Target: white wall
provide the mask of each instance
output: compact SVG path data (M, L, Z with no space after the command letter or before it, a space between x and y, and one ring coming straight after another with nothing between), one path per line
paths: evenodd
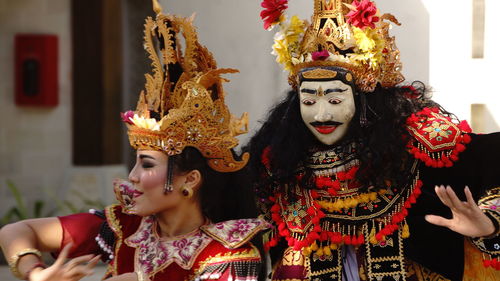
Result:
M5 198L0 205L0 214L13 203L10 196L6 190L5 179L12 179L24 193L36 197L44 197L43 189L50 188L59 189L62 184L64 171L71 165L71 70L69 0L38 0L34 1L24 0L0 0L0 154L0 198ZM60 105L51 109L44 109L29 107L19 107L14 105L14 35L18 33L39 33L56 34L59 38L59 91Z
M485 0L486 9L485 22L485 54L484 59L472 59L472 0L463 1L443 0L438 1L422 0L431 14L430 50L430 83L435 91L434 99L462 118L471 121L471 104L485 104L492 116L482 121L489 123L487 132L500 130L500 112L495 107L500 101L500 89L497 82L498 66L500 62L500 55L498 51L498 45L500 41L498 37L498 32L500 25L497 12L500 7L500 2L495 0Z
M76 167L72 165L72 135L71 131L72 115L72 89L70 0L0 0L0 218L11 207L16 205L14 199L6 187L6 180L11 180L20 189L28 206L32 208L34 199L43 199L52 209L56 204L51 198L68 199L77 206L83 204L81 197L75 195L72 190L80 190L86 197L109 202L113 199L111 181L113 177L123 177L127 175L123 165L100 167ZM59 41L59 74L58 78L59 92L59 105L52 108L20 107L14 104L14 36L19 33L57 34Z

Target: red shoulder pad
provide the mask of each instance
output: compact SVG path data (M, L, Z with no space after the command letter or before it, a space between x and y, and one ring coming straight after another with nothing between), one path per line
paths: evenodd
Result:
M468 134L472 131L465 120L457 124L450 118L439 113L439 109L435 108L425 108L421 111L413 114L407 119L407 129L412 137L407 146L410 153L416 158L422 161L428 166L436 168L447 167L451 167L454 162L458 161L458 155L465 150L465 144L469 143L471 139Z
M128 214L121 205L117 204L112 204L114 205L106 206L105 211L106 219L110 228L111 228L117 237L117 238L122 239L123 237L127 237L136 231L141 221L141 217L136 215Z

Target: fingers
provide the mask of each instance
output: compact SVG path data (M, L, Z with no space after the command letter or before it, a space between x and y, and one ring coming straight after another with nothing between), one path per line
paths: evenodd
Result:
M101 255L98 255L94 257L88 262L87 267L90 267L88 268L92 269L96 266L99 261L101 257Z
M478 207L476 203L468 186L466 186L464 190L466 197L468 203L473 207Z
M426 215L425 218L426 221L432 224L445 227L450 228L452 224L452 220L444 218L444 217L433 215Z
M66 263L66 267L70 268L81 264L84 263L88 262L94 258L94 255L89 254L89 255L80 256L75 258L71 260Z
M459 199L454 191L450 186L446 186L446 193L447 193L453 207L452 206L452 210L454 208L461 211L465 211L466 207L464 206L464 202L463 202Z
M67 263L66 271L65 275L66 277L79 279L93 274L94 273L93 269L99 261L101 256L86 255L84 256L78 257L74 259Z
M92 268L88 268L88 266L86 265L79 265L77 266L76 266L67 271L66 272L64 275L65 278L77 279L78 280L86 276L92 275L94 272Z
M442 202L453 211L465 212L469 207L469 202L463 202L458 198L456 194L450 186L445 187L441 185L442 186L436 186L435 189L436 193Z
M441 186L435 186L435 191L440 200L448 207L451 208L452 206L451 200L450 200L445 188L443 185L439 185Z
M53 265L58 267L63 265L64 264L66 260L70 250L73 244L72 243L68 243L62 250Z

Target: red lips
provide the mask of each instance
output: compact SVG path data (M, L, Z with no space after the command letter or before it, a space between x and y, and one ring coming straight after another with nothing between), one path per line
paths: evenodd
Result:
M335 131L338 126L326 125L322 125L320 126L314 126L314 127L319 133L324 134L329 134Z
M135 198L140 196L144 193L136 190L134 190L133 193L133 197Z

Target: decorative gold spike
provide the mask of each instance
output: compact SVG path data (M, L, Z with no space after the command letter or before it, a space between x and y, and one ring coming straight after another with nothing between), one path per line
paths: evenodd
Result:
M158 15L162 13L162 8L160 4L159 4L157 0L152 0L153 6L153 11Z

